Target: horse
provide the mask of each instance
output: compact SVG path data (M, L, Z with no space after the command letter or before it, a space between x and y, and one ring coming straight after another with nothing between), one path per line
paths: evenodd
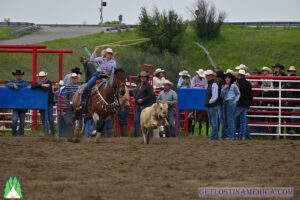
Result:
M193 113L191 117L188 121L188 128L190 133L191 131L193 136L194 134L196 123L197 121L199 124L199 135L201 135L202 126L202 122L205 121L206 123L206 136L208 136L209 126L209 122L208 115L207 111L203 110L199 110L197 111L193 111Z
M96 126L96 142L98 142L106 120L112 115L116 112L116 107L119 103L117 98L119 93L124 96L125 92L125 88L126 82L125 71L122 69L116 69L113 75L105 82L101 81L97 81L97 82L90 91L88 96L86 100L88 108L86 113L84 117L84 123L80 132L80 122L82 118L83 112L76 109L80 103L81 94L83 90L85 85L82 85L80 89L75 93L72 100L73 110L75 118L75 125L74 138L70 138L67 140L75 142L79 142L84 133L86 127L86 123L89 119L93 119Z

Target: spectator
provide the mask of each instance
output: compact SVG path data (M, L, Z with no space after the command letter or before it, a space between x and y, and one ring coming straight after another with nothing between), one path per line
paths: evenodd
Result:
M246 71L244 72L248 72L249 70L247 66L243 64L239 64L241 65L235 67L235 69L239 70L242 69Z
M211 138L211 140L217 140L218 138L218 100L218 86L215 82L214 77L217 75L211 70L207 70L205 73L208 84L205 101L205 107L209 108L208 109L208 113L209 121L212 127Z
M238 117L240 121L239 136L239 138L244 140L246 139L250 139L250 135L248 133L247 115L247 111L250 106L251 104L252 106L253 96L251 84L251 83L244 78L246 74L245 70L239 70L238 75L238 79L237 81L239 85L240 95L240 97L237 103L234 116L236 120Z
M140 135L140 115L143 109L152 105L156 99L152 86L148 83L149 75L144 71L142 71L139 75L139 84L138 84L136 89L132 91L133 101L135 103L136 109L135 107L134 118L134 127L135 125L134 135L135 137L139 137Z
M129 113L130 109L129 98L129 92L127 86L126 88L125 95L119 95L119 100L120 104L123 108L124 105L124 110L121 110L119 106L117 109L117 112L119 125L121 129L121 137L127 137L127 117Z
M223 103L224 103L223 107L224 127L221 127L225 129L225 135L224 139L228 139L233 140L235 139L235 118L233 114L234 112L235 114L236 104L240 97L240 92L238 88L234 83L237 79L230 73L228 73L224 75L224 83L221 90L221 96L223 99Z
M261 71L263 76L272 76L269 74L272 74L272 70L268 67L264 66L262 69L262 71ZM273 83L270 81L262 81L261 88L273 88Z
M190 80L190 73L189 75L188 71L184 70L180 72L179 75L181 76L178 81L177 87L180 88L190 88L191 83Z
M163 102L168 102L168 120L169 126L166 131L166 136L169 137L175 137L175 123L174 119L175 109L175 105L177 102L177 95L175 91L170 88L173 86L173 83L168 80L165 80L164 85L164 90L162 90L158 96L158 99L156 100Z
M294 66L290 66L288 70L287 69L288 75L289 76L296 76L296 70Z
M260 72L257 68L254 68L251 73L252 73L253 76L259 76L261 74L261 70Z
M165 77L163 77L163 72L165 71L160 68L157 68L153 74L154 75L153 80L153 88L156 90L163 90L164 87L163 84L165 80Z
M207 88L207 80L205 78L204 70L202 69L198 69L200 70L196 71L197 75L192 78L191 85L192 88Z
M63 82L64 80L64 86L70 86L71 84L71 79L70 78L73 73L75 73L79 75L83 73L81 71L80 73L80 68L76 67L72 69L71 68L71 73L70 73L65 76Z
M80 61L84 67L85 77L85 83L86 83L91 79L93 75L96 71L95 66L89 61L84 57L80 57Z
M273 76L287 76L283 71L285 67L279 63L277 63L273 66L274 70ZM279 82L274 82L273 84L274 88L278 88L279 86Z
M79 81L80 79L80 75L76 73L71 73L73 74L69 77L70 83L70 85L68 86L75 87L79 87L80 85Z
M13 109L12 126L12 134L13 136L17 136L17 128L18 120L20 120L19 126L18 135L23 136L24 134L25 119L26 109ZM25 73L20 70L16 70L16 72L12 72L12 75L15 76L15 80L10 81L6 83L6 87L16 90L17 90L22 87L26 87L28 86L28 82L22 79L22 78L24 74Z
M221 138L224 139L225 139L226 134L225 133L225 122L224 120L225 118L223 110L223 98L221 96L221 92L222 86L224 83L223 79L224 75L223 71L217 71L216 78L217 83L218 87L218 129L220 129L220 124L222 128L221 134Z
M54 99L52 88L52 84L50 80L47 79L47 73L43 72L45 71L40 71L38 75L39 81L36 83L34 83L31 85L32 89L40 89L44 91L48 91L48 120L50 124L51 135L54 136L55 136L55 130L53 113ZM45 110L39 110L42 123L43 123L44 131L45 135L46 134L46 130L45 123L49 123L47 122L45 122Z

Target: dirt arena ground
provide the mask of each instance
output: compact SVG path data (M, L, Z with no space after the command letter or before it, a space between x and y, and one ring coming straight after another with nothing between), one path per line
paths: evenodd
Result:
M199 187L294 187L294 199L300 199L300 140L277 140L227 141L211 141L204 137L172 138L151 139L151 145L142 145L142 138L103 138L99 144L86 140L76 144L70 143L63 139L58 140L53 138L37 137L19 137L15 138L1 136L0 141L0 156L1 160L0 167L0 194L2 198L5 183L8 177L16 175L21 183L24 199L98 199L148 199L200 199L197 192Z

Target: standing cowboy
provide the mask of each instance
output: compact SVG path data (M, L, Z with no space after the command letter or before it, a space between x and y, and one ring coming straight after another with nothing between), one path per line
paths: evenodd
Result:
M236 108L234 114L234 119L240 118L239 119L240 121L239 138L244 140L246 139L250 139L250 137L248 134L247 114L247 112L248 108L252 105L253 97L252 87L250 82L245 79L246 74L245 70L239 70L238 75L238 79L237 81L239 86L240 92L240 97L237 102Z
M48 91L48 122L49 120L50 125L51 135L54 136L55 136L55 130L53 112L54 100L54 96L52 88L52 84L50 80L47 79L47 73L43 72L45 71L40 71L38 75L39 81L37 82L32 84L31 87L33 89L40 89L43 91ZM45 122L45 110L39 110L42 123L43 123L44 131L45 135L46 134L45 125L45 123L49 123L47 122Z
M207 70L205 73L208 84L205 101L205 107L209 108L208 109L208 113L209 121L212 127L211 138L211 140L217 140L218 138L218 94L218 86L215 82L214 78L216 74L211 70Z
M139 137L140 133L140 116L143 109L152 105L153 103L155 94L154 94L152 86L148 83L149 75L144 71L143 71L138 75L140 82L137 86L137 87L133 92L132 90L133 102L134 102L136 106L134 114L134 127L135 125L134 135L135 137Z
M84 101L89 91L95 84L98 79L104 79L108 78L111 74L113 74L116 68L116 63L112 58L114 54L114 53L110 47L103 51L103 54L105 54L101 57L95 57L96 55L96 53L99 47L96 47L90 59L91 62L97 62L99 65L97 69L97 72L94 73L93 77L89 80L87 84L86 84L81 97L81 102L79 105L78 109L80 109L82 108L82 104Z
M279 63L277 63L273 66L274 70L273 76L288 76L282 71L286 68L284 66ZM274 82L273 85L276 89L277 88L279 87L279 82Z
M296 76L296 70L294 66L290 66L288 70L287 69L288 75L289 76Z
M17 125L19 119L20 121L19 127L19 131L18 135L24 135L25 118L26 110L27 109L13 109L12 126L12 134L13 136L17 136ZM25 73L20 71L22 70L16 70L16 72L12 72L12 75L15 76L15 80L9 81L10 82L6 83L6 87L16 90L17 90L21 87L26 87L28 86L28 82L24 80L22 80L22 77L24 74Z
M89 61L84 57L80 57L80 61L84 68L85 76L85 83L87 83L93 76L93 75L96 71L95 66Z
M64 86L70 86L71 84L71 82L70 77L71 77L73 73L75 73L79 75L83 73L81 71L80 73L80 68L76 67L71 69L71 73L70 73L65 76L63 82L64 80Z
M175 125L174 121L175 105L177 102L177 95L175 91L170 88L173 86L173 83L168 80L165 80L164 85L164 90L162 90L158 96L158 99L156 100L163 102L167 102L168 104L168 113L167 118L169 125L169 126L166 131L166 136L169 137L175 137Z
M192 78L191 84L191 88L207 88L207 80L205 78L204 70L202 69L198 69L200 70L196 71L197 75Z

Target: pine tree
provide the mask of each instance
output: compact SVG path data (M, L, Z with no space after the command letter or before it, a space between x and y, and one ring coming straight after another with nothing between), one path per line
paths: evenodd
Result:
M19 180L15 177L17 176L14 176L13 181L12 187L13 186L15 189L18 181Z
M21 185L19 181L18 181L16 186L15 189L18 194L20 197L21 198L23 198L22 193Z
M10 191L11 189L9 182L8 180L5 185L4 193L3 198L7 198L6 197Z

